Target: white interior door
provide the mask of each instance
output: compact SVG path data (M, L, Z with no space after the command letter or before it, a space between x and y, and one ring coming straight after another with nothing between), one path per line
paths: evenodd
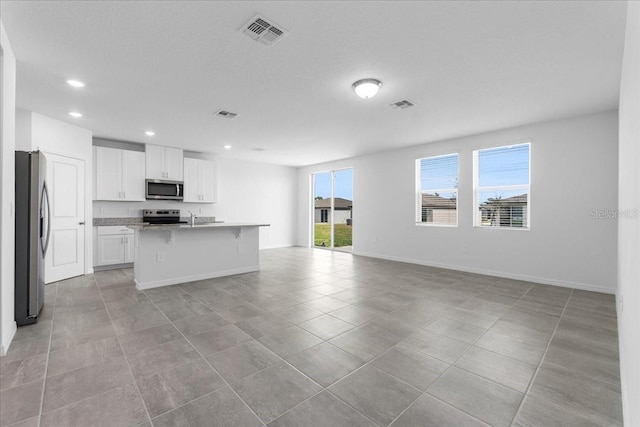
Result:
M85 210L85 180L84 161L68 157L45 153L47 161L47 185L50 192L51 226L51 235L49 247L45 260L45 284L84 274Z

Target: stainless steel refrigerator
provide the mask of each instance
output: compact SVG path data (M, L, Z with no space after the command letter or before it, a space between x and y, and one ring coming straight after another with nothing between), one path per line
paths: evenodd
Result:
M18 326L36 323L44 302L44 274L45 258L51 233L50 226L51 220L49 198L46 181L46 158L40 151L30 152L16 151L15 156L16 175L15 188L15 290L15 319Z

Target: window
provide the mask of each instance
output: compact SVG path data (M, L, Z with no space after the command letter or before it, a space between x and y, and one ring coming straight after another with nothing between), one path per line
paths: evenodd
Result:
M530 143L479 150L474 151L474 225L480 227L517 228L522 229L529 229L530 195Z
M416 223L420 224L437 225L457 226L458 170L458 153L447 155L424 158L416 160Z

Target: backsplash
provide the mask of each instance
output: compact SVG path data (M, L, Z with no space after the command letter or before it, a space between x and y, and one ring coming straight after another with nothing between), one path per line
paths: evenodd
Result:
M145 209L179 209L182 216L187 216L189 210L198 216L213 216L217 213L215 204L194 203L189 203L167 200L146 200L148 201L132 202L98 201L93 201L93 218L121 218L142 217L142 211Z

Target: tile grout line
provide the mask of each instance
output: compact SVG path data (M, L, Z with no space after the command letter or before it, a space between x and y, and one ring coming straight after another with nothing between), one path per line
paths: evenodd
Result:
M347 406L366 419L372 422L373 424L378 425L378 424L355 408L339 396L332 392L329 388L351 376L368 365L371 361L365 363L343 377L335 381L326 387L319 384L309 377L303 372L299 370L294 366L290 364L287 360L283 360L294 369L320 386L322 389L321 391L308 398L286 411L275 419L272 422L301 405L309 400L325 391L329 394L342 402ZM357 356L353 355L338 347L334 346L335 347L344 352L357 358ZM333 346L333 345L327 341L323 341L326 343ZM308 349L321 345L322 343ZM290 357L296 356L294 354ZM298 354L303 352L299 352Z
M398 346L404 341L409 338L407 337L389 348L373 358L362 366L335 382L331 385L334 385L344 380L348 377L352 375L359 370L369 365L372 367L377 369L386 374L391 376L398 381L418 391L419 393L417 397L413 401L407 405L407 407L398 414L388 425L392 424L405 413L408 409L414 405L417 400L421 398L425 394L427 394L426 389L423 391L401 379L389 372L385 370L374 365L373 364L374 361ZM327 388L327 392L339 399L353 409L358 413L361 413L354 408L349 404L341 398L333 393ZM453 365L449 363L449 367L436 377L431 383L435 382L441 376ZM439 359L416 350L413 350L418 353L423 354L428 357L430 357L434 359L448 364L448 363ZM424 328L417 326L406 324L408 325L422 331ZM372 319L372 320L364 324L356 327L358 328L373 322L373 321L377 319ZM419 300L429 299L428 296L423 298L419 298ZM388 312L380 317L388 316L390 312ZM394 319L404 324L405 323L397 319ZM336 347L343 351L347 352L339 347ZM474 296L470 296L469 299L473 298ZM468 414L470 416L475 419L472 415ZM365 418L370 419L366 415ZM411 304L410 303L405 305L405 306ZM457 281L456 284L461 281ZM476 296L482 292L479 292ZM464 305L464 302L460 303ZM378 424L375 421L374 424ZM446 405L453 406L448 404ZM466 414L466 412L462 411L463 412ZM337 335L339 336L343 334ZM351 353L346 352L349 354ZM396 309L392 310L393 311ZM451 337L446 337L449 338ZM445 403L447 402L442 402Z
M255 338L251 337L252 339L256 341L262 345L282 360L278 363L284 363L309 380L320 387L321 389L319 392L312 395L295 405L291 408L281 414L277 417L270 421L270 423L278 419L286 414L309 400L325 391L338 399L343 402L357 413L373 423L378 424L374 422L368 417L334 394L326 387L319 384L314 380L294 366L287 360L271 350ZM265 426L266 424L262 420L253 410L248 404L231 386L227 381L217 370L200 352L178 328L176 328L181 334L198 353L214 370L223 380L227 385L233 392L251 411ZM341 381L345 378L351 375L365 366L370 362L366 362L365 364L348 374L344 377L336 381L329 386L331 386ZM290 356L291 357L316 347L324 343L332 344L327 341L329 340L323 340L322 342L315 345ZM244 380L261 372L277 364L276 362L274 364L253 373L241 379ZM183 404L169 411L165 412L166 413L170 412L191 402L191 401ZM156 306L158 309L169 321L175 327L172 321ZM181 288L181 290L193 297L189 292ZM290 322L292 326L297 326L297 325ZM153 304L155 305L154 301L150 299ZM343 351L346 351L337 347L335 347ZM304 329L298 326L302 331ZM202 396L194 400L202 398ZM268 312L272 314L274 312ZM229 323L232 325L234 323ZM163 414L157 415L159 416Z
M279 357L281 361L252 373L242 378L238 382L254 376L279 363L284 363L288 365L293 369L317 385L322 388L319 392L312 395L305 399L286 411L270 422L274 421L285 415L304 403L310 400L325 391L340 400L357 413L373 423L373 421L353 407L347 402L343 400L338 396L331 392L329 388L367 365L369 362L365 363L343 377L333 382L329 386L325 387L318 383L306 374L293 365L286 359L271 350L263 344L256 338L251 339L256 341L278 357ZM352 354L332 344L327 340L317 337L323 340L323 342L314 345L297 353L290 355L289 358L293 357L307 351L326 343L350 355ZM293 324L289 327L295 326L313 335L312 333L305 330L296 324Z
M181 335L198 354L222 380L224 383L240 400L262 424L263 426L266 425L250 406L243 400L228 382L220 373L194 345L182 331L176 327L174 323L168 317L157 305L155 301L148 297L144 291L142 291L155 307ZM167 413L184 406L192 402L205 396L203 395L182 404L170 410L156 416L156 418ZM223 387L220 387L206 394L206 396L221 389ZM193 296L182 288L179 288L184 292L193 297ZM134 381L137 381L134 376ZM151 417L150 420L153 425Z
M409 337L407 337L371 359L358 368L331 384L332 386L346 379L365 367L369 366L379 370L384 373L392 377L403 384L408 386L418 391L419 393L417 397L397 416L387 425L390 425L394 422L416 402L426 391L421 390L401 379L383 369L373 365L374 361L398 346L401 343ZM373 319L334 337L330 339L336 338L349 332L369 324L381 317L388 316L390 312L386 312L378 317ZM341 397L335 394L327 387L326 391L353 409L359 414L376 424L378 424L351 406L348 402L344 401ZM423 328L408 324L407 325L423 331ZM352 354L336 345L335 347L349 354ZM394 318L397 321L404 324L406 323ZM420 300L427 299L430 297L420 298ZM435 381L443 374L441 374L433 381ZM427 357L434 357L425 354ZM328 340L326 342L332 345ZM425 353L415 351L421 354ZM440 361L440 359L434 358L436 360Z
M571 291L563 308L563 310L559 317L555 327L548 342L544 352L533 375L530 380L528 386L518 407L511 421L510 425L512 426L521 410L525 400L529 394L532 386L540 370L555 335L573 294L574 289L571 287Z
M428 393L419 389L403 380L390 373L383 369L376 367L372 362L400 344L403 340L376 356L353 371L331 384L330 387L340 382L353 375L358 371L369 365L372 367L377 369L386 374L391 376L398 381L420 392L420 393L397 417L393 419L389 425L396 421L399 417L411 407L419 398ZM377 425L378 424L362 413L345 401L339 396L335 394L327 387L324 389L333 396L341 401L356 412L372 422ZM372 320L354 328L350 329L350 330L331 338L332 339L340 336L356 329L364 326L376 320L377 319L372 319ZM282 414L278 418L282 416L286 413L292 410L303 403L315 396L314 395ZM449 363L449 367L438 376L432 383L434 382L454 365ZM514 304L515 305L534 285L531 285L529 288ZM482 422L483 421L461 410L461 411L469 416ZM483 291L481 291L474 295L475 296L470 296L465 302L470 299L480 294ZM379 316L380 317L388 316L389 312L384 313ZM352 353L347 352L339 347L335 347L341 350L346 352L348 355ZM420 330L424 330L423 328L419 327L414 327ZM333 344L329 343L329 340L324 341L332 346ZM475 341L476 342L482 338L484 334ZM449 403L443 402L450 406L455 407ZM474 345L470 343L469 348L470 348ZM461 358L468 349L459 357ZM427 299L430 297L420 298L423 299ZM485 333L486 334L490 328L489 327ZM453 338L442 335L443 336L453 339ZM434 356L425 355L429 357L433 357ZM436 360L440 360L441 359L433 358ZM423 353L418 351L418 353L425 354ZM442 361L443 362L448 364L448 362ZM428 395L437 399L436 397ZM464 305L464 302L460 303ZM413 324L408 326L414 326ZM454 362L455 364L458 359ZM319 392L315 395L320 394ZM458 283L458 281L453 283Z
M457 363L471 348L475 346L475 344L483 338L500 319L502 315L498 320L480 336L472 343L464 343L469 344L468 348L452 363L448 365L450 366L442 372L438 377L434 379L424 392L413 402L406 408L392 422L393 423L417 401L421 397L426 394L458 410L471 417L480 421L484 423L484 421L467 412L462 409L457 407L450 403L445 402L429 393L428 394L428 389L440 378L453 367L455 367L455 363ZM510 309L514 307L536 284L532 284L522 296L518 298L518 300L511 305ZM471 374L492 382L499 385L504 387L511 388L503 385L494 381L479 375L469 372ZM475 296L469 298L462 303L455 307L456 309L472 298L474 298L482 293L482 291ZM456 339L445 335L439 334L446 337L450 339ZM524 400L524 394L521 401ZM435 358L439 361L440 359ZM464 341L456 340L462 342ZM456 367L458 369L462 369L457 367ZM421 329L425 330L422 327ZM485 290L487 289L489 288L485 288ZM464 370L467 372L469 371ZM425 354L427 353L422 353ZM429 356L432 357L434 356Z
M333 396L342 401L339 397L335 396L332 392L328 390L328 388L341 381L348 377L352 374L365 366L372 364L374 360L375 360L383 354L384 354L388 351L397 346L399 344L396 344L386 351L375 357L371 360L363 365L363 366L348 374L342 378L337 381L326 387L322 387L321 391L313 395L296 405L283 413L273 420L278 419L299 406L321 393L325 390L332 396ZM535 374L531 380L529 386L527 390L531 389L531 385L535 379L535 377L537 374L539 369L543 362L550 344L551 340L552 340L556 330L560 321L563 317L564 313L564 309L559 319L555 329L551 335L547 344L547 348L542 358L538 364ZM189 403L203 398L215 392L215 390L211 392L190 401L179 406L177 407L181 407ZM481 338L476 339L475 343L479 340L490 330L493 325L492 325L479 337ZM365 416L358 411L353 408L347 403L345 401L345 404L355 410L359 415L364 416L365 419L369 419L369 418ZM286 321L292 325L290 326L298 326L298 328L304 329L297 323ZM289 362L285 359L281 357L276 354L280 360L291 366ZM415 401L405 408L405 409L401 414L405 412L411 407L414 405ZM387 372L382 369L380 370L384 372L404 383L403 381L397 378L392 374ZM255 304L255 303L251 301L245 300L241 297L238 298L240 298L244 301L246 301L242 304L247 303L256 305ZM355 327L350 330L351 331L366 324L371 322L368 322L362 325L352 325ZM328 343L332 346L334 344L329 343L329 340L325 340L321 338L323 342L316 344L318 345L322 344L324 342ZM235 392L228 382L226 381L224 377L220 376L230 388ZM456 363L460 358L464 356L464 354L470 349L467 349L452 365ZM322 314L325 315L332 316L331 312L323 312ZM300 302L294 305L302 305L306 303L306 301L304 302ZM214 371L218 372L215 368L215 367L210 364L209 364ZM197 301L208 307L209 309L208 305L199 300ZM156 301L151 301L154 305L157 309L158 307L155 302ZM269 312L267 313L272 314L279 317L275 312ZM439 401L442 401L436 397L429 395L431 397ZM442 403L446 404L450 407L454 407L452 405L445 402ZM172 408L173 409L162 414L165 414L174 410L178 408ZM182 335L188 341L189 341L191 345L192 345L188 338L183 334ZM421 395L428 394L429 393L423 392L418 397L419 399ZM303 352L312 348L316 346L313 346L309 348L301 351ZM246 377L250 377L250 376L262 371L263 370L254 373ZM188 292L183 290L185 294L192 295ZM385 313L379 317L383 317L389 313ZM519 407L517 412L516 413L516 417L520 410L520 407ZM513 308L517 302L517 301L510 307ZM525 294L534 286L533 284ZM258 341L255 338L251 337L254 341ZM521 401L519 406L522 406L523 401ZM242 402L246 404L242 398L241 398L240 398ZM332 297L331 294L329 295L322 295ZM304 373L300 373L303 375L308 378ZM567 306L567 303L565 303L565 310ZM313 335L313 332L305 331L308 332ZM201 355L200 356L204 358L201 353L197 352ZM280 277L276 275L275 275L272 277ZM173 324L173 321L168 321L172 324ZM469 348L474 345L475 344L471 344ZM216 310L212 311L217 314ZM238 296L236 295L230 294L230 295L234 296ZM338 336L330 338L331 339L335 338ZM234 324L231 322L229 322L229 324ZM347 288L348 289L346 290L351 289L353 288ZM332 312L336 311L338 310L333 310ZM348 331L343 332L346 333L350 331ZM298 354L302 352L299 352L295 354ZM291 357L295 355L292 355L288 357ZM345 350L340 349L344 352ZM434 356L431 356L427 355L427 356L432 357ZM292 368L297 370L295 367ZM480 293L482 292L479 292L476 296ZM492 380L487 379L487 380L492 381ZM237 393L235 394L239 397ZM280 362L275 362L278 363L282 363ZM350 304L348 305L352 305L354 304ZM457 319L453 319L451 320L455 320ZM462 323L466 323L468 322L464 322ZM509 356L505 356L503 357L507 357ZM262 370L266 369L268 368L265 368ZM525 392L525 396L526 398L526 394ZM143 399L143 403L144 405L144 401ZM395 420L391 422L395 422ZM519 301L522 297L518 300ZM349 354L351 353L346 352ZM481 377L483 376L478 375ZM162 415L161 413L159 416ZM476 419L478 418L473 417ZM102 290L99 291L102 292ZM311 381L313 381L312 378ZM570 295L571 297L571 292ZM104 298L103 301L104 303ZM283 319L286 320L288 319ZM303 322L298 322L301 323ZM496 352L491 352L494 353ZM427 353L422 353L425 354ZM495 353L498 354L500 353ZM513 359L516 360L518 359ZM376 368L379 369L381 368ZM463 368L458 368L461 369ZM473 374L476 375L478 374ZM524 396L523 399L524 401Z
M119 347L122 352L124 360L127 365L130 374L133 380L135 387L144 409L147 416L147 420L152 423L150 414L146 404L143 398L139 387L137 381L135 377L127 356L121 343L120 338L117 333L115 329L113 320L110 313L109 309L104 299L101 288L98 284L94 274L93 279L95 284L98 289L99 294L108 316L113 331L117 342Z
M40 427L42 418L42 413L44 405L44 398L46 387L49 364L51 349L52 338L55 315L55 308L58 292L59 284L56 282L54 299L53 303L52 314L51 329L49 335L49 343L47 349L47 353L45 367L43 382L42 390L39 409L38 416L37 426Z

